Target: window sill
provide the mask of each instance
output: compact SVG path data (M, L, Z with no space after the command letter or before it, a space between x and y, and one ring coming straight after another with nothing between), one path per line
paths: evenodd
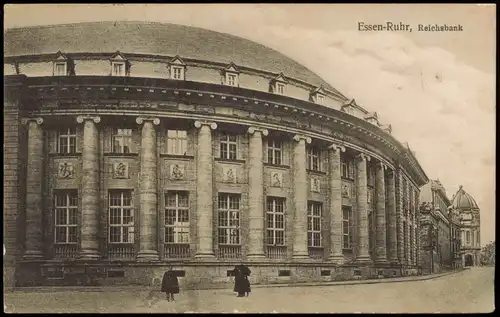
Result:
M307 169L306 168L307 173L321 175L326 175L327 173L322 171Z
M62 153L52 152L54 153L49 153L49 156L54 157L58 157L56 156L63 157L79 157L83 154L81 152L73 153Z
M165 153L167 154L160 154L160 157L164 158L181 159L194 159L194 156L192 155L187 155L171 154Z
M134 157L138 156L138 153L123 153L107 152L109 153L104 153L104 156L109 156L126 157Z
M291 167L288 165L275 164L269 163L264 163L264 166L269 167L284 169L288 169Z
M236 160L221 158L214 158L215 161L220 162L235 163L244 164L245 162L245 160L237 159Z

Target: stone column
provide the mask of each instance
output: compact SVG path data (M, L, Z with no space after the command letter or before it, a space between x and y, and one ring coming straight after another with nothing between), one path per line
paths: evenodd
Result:
M98 234L99 226L99 213L100 209L99 202L99 138L98 131L96 125L101 120L99 116L77 116L77 123L84 123L82 158L81 191L82 200L81 225L80 254L80 258L84 260L95 260L100 258Z
M251 127L247 130L250 135L249 146L248 176L249 188L249 241L247 258L252 259L260 259L265 257L264 250L264 230L265 226L264 207L264 189L263 168L263 150L262 135L267 136L268 134L268 130Z
M157 176L157 140L155 126L160 124L160 118L138 117L136 120L137 124L142 125L141 137L140 154L139 193L140 208L139 223L139 250L137 257L137 261L155 261L159 260L158 245L158 231Z
M195 255L196 258L214 258L213 243L213 178L212 174L213 168L212 137L212 131L218 127L216 123L211 122L195 121L195 127L199 129L198 133L197 152L197 208L196 210L197 214L198 244L197 251Z
M293 252L292 257L295 259L304 259L309 258L307 240L307 202L308 194L307 173L306 169L307 165L306 148L306 143L310 144L312 141L310 137L299 135L295 135L294 138L295 143L294 146L293 182L295 207L294 214L294 227Z
M387 262L387 252L386 247L387 243L386 238L386 221L385 198L385 173L386 167L383 163L379 163L376 167L376 180L375 178L376 186L376 218L375 216L376 224L376 244L375 261L379 263L383 263Z
M43 122L43 118L31 118L22 120L23 125L28 125L28 145L27 176L26 207L26 235L24 259L28 260L43 259L42 242L42 219L43 207L42 202L43 196L42 192L44 159L43 136L43 132L41 126Z
M362 153L357 156L357 172L356 185L358 217L358 252L356 258L356 262L369 262L371 261L369 253L369 240L368 217L367 183L367 163L370 159L370 157Z
M387 221L388 223L387 227L388 231L389 246L388 259L392 264L396 264L398 262L397 249L397 237L396 198L395 173L394 171L390 171L388 175L388 182L387 186L388 194L388 203L387 205L388 211L387 215L388 217Z
M330 248L329 261L339 264L343 264L343 260L342 227L343 214L342 209L342 197L341 190L342 186L341 173L341 166L340 153L345 151L344 147L333 144L329 149L329 185L330 219Z

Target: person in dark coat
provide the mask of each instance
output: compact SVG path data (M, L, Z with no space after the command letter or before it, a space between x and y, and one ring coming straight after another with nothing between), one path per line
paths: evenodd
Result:
M250 287L250 283L248 279L248 277L251 273L250 269L246 266L242 264L241 264L237 266L236 266L233 271L234 272L235 282L234 290L237 294L238 293L237 297L244 297L244 296L249 294L251 290Z
M171 267L166 271L163 276L162 282L161 291L166 293L166 297L169 302L171 300L174 301L174 294L178 294L179 292L179 286L178 279Z

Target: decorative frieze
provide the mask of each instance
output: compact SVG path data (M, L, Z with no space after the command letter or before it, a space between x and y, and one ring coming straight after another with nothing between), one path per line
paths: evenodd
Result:
M273 187L282 187L283 185L283 173L280 171L271 171L270 176L270 186Z
M225 166L221 169L223 170L222 181L225 183L237 183L237 171L235 167L233 166Z
M169 166L169 179L172 180L181 180L185 179L185 166L184 164L172 163Z
M321 182L319 178L315 177L311 177L310 180L310 186L311 192L314 192L319 193L321 190Z
M57 164L57 175L58 179L74 179L75 175L75 168L73 163L71 162L60 162L58 163Z
M113 178L118 179L128 179L129 177L129 163L125 162L114 162L113 165Z

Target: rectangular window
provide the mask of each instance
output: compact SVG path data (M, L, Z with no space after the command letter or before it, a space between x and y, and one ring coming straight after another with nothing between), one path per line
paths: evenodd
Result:
M276 93L282 95L284 94L285 85L281 83L276 83Z
M321 221L322 223L322 204L318 202L308 202L308 247L322 247Z
M226 84L229 86L238 86L238 79L237 74L231 73L226 73Z
M76 146L77 142L76 127L69 127L71 128L66 128L58 130L58 136L57 140L58 146L57 145L58 153L76 153Z
M55 63L54 66L54 75L57 76L66 76L67 74L66 69L66 64L65 62L63 63Z
M352 211L350 207L344 206L342 207L343 215L342 221L343 223L342 231L343 237L343 248L346 249L351 249L352 245L353 235L351 231Z
M109 243L134 243L134 212L132 190L109 190Z
M237 136L235 135L223 134L220 138L220 157L224 159L235 160L237 159Z
M168 130L167 133L167 152L168 154L179 155L186 155L187 153L187 149L188 135L186 130Z
M307 166L309 170L318 171L320 170L320 155L319 150L315 149L317 148L309 147L307 151Z
M54 239L56 244L73 244L77 243L78 233L78 194L77 190L66 190L64 191L58 191L54 193L55 221Z
M407 228L406 221L404 221L402 222L403 230L403 248L404 252L403 253L403 257L404 259L408 259L407 256L408 244L407 246L408 241L407 232Z
M349 179L353 179L354 177L354 166L353 161L347 158L341 158L341 177Z
M269 140L268 143L268 163L272 164L281 165L282 163L282 143L278 141L273 140Z
M268 197L267 200L266 223L267 223L267 245L274 246L285 246L285 198L272 197Z
M188 192L180 191L168 191L165 196L165 243L173 243L186 244L190 241L189 204L189 196Z
M316 97L317 103L317 104L321 105L325 105L324 104L325 99L323 95L319 94L318 93Z
M184 78L184 67L174 66L172 66L171 71L172 75L171 78L177 80L183 80Z
M112 65L112 76L125 76L125 63L121 62L113 62Z
M240 245L240 195L236 194L224 194L220 193L218 197L218 240L219 244L232 245Z
M470 238L470 233L468 230L466 233L466 243L469 244L470 244L471 236Z
M113 130L113 152L116 153L131 153L132 137L132 129L126 129L118 128Z

